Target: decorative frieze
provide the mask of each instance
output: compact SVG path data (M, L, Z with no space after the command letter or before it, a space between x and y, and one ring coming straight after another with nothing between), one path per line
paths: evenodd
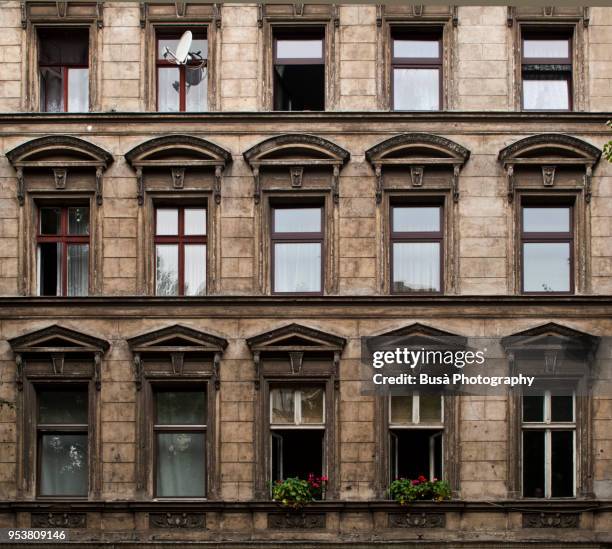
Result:
M77 513L67 512L63 513L59 512L51 512L47 513L32 513L31 518L31 528L87 528L87 517L86 513Z
M275 529L324 529L326 526L326 513L291 512L285 513L268 513L268 528Z
M522 524L523 528L579 528L579 513L542 512L538 513L522 513Z
M182 528L187 529L202 528L206 528L206 515L203 513L170 512L166 513L149 513L149 524L150 528L156 528L169 529Z
M388 526L391 528L441 528L445 527L446 521L446 517L444 513L425 512L419 513L410 512L406 513L389 513L388 518Z

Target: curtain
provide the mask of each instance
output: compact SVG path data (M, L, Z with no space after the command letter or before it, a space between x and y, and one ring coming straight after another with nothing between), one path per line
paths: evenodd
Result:
M554 80L539 80L523 79L523 105L525 109L544 110L569 110L569 86L568 81L564 79Z
M88 466L87 435L62 435L41 435L41 457L40 490L42 495L67 496L82 496L87 495L88 487Z
M440 242L412 242L410 243L393 243L393 282L395 291L440 291Z
M418 69L396 68L394 71L394 88L393 93L395 110L439 110L439 69Z
M321 243L275 243L274 284L276 292L317 292L321 290Z
M205 433L189 433L157 433L157 496L164 497L205 497Z
M89 277L88 273L89 261L89 244L69 244L67 247L67 254L68 296L82 296L88 294L88 285Z
M184 259L185 263L184 270L184 291L185 295L205 295L206 289L206 245L185 245L184 250Z
M279 388L271 390L272 410L272 414L271 423L276 424L292 424L295 422L294 399L294 393L293 389Z
M178 295L178 245L156 245L156 295Z
M308 388L301 390L301 409L302 423L307 424L318 424L323 423L324 411L324 392L322 388Z

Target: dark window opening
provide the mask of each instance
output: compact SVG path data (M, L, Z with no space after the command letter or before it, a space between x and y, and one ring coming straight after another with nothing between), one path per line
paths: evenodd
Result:
M320 477L323 473L323 452L324 430L296 429L292 430L273 430L272 435L272 481L296 477L302 479L307 479L310 472Z
M439 429L397 429L390 432L391 481L398 478L415 479L422 475L430 480L434 478L442 479L442 437L443 431Z
M290 33L286 31L274 34L274 89L273 94L274 110L291 111L325 111L325 78L324 29L308 29Z

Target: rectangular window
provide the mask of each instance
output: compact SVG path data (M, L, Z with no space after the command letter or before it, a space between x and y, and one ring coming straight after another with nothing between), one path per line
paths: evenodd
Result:
M442 29L421 29L405 27L392 29L392 100L394 110L419 110L427 111L440 110L442 102Z
M314 29L277 29L274 33L273 56L273 67L274 87L273 96L274 110L291 111L325 111L325 57L324 44L325 32L323 28Z
M37 423L38 454L39 464L38 493L42 496L87 496L88 492L88 393L86 389L63 389L59 390L45 389L37 391L38 406Z
M295 477L306 480L310 474L321 476L323 472L325 421L325 396L323 387L278 387L270 389L270 423L272 455L272 481Z
M206 208L186 207L182 208L158 207L156 211L155 236L156 280L156 295L165 296L185 295L189 296L206 295L207 224Z
M65 29L53 28L39 29L38 38L38 65L40 81L40 109L44 112L87 112L89 108L89 34L88 29L78 28Z
M396 205L391 207L391 239L392 291L396 293L411 292L442 292L443 221L442 216L443 209L441 205Z
M443 400L441 395L433 395L414 393L410 395L391 395L389 409L390 419L389 423L390 451L390 481L399 478L415 479L422 475L429 479L441 479L443 474L442 457L443 417Z
M271 232L273 285L273 293L322 293L323 270L322 265L323 243L323 207L274 207L272 211L272 228Z
M572 45L571 32L566 30L537 31L529 29L523 29L522 36L522 101L524 110L572 110Z
M572 206L558 206L522 206L522 213L522 285L524 293L573 293L573 233Z
M205 390L182 390L178 391L159 390L154 393L155 408L154 415L154 431L156 451L156 481L155 496L160 497L206 497L206 451L207 403Z
M208 110L208 67L207 63L208 45L206 31L202 29L190 31L192 35L192 41L187 60L179 64L174 56L183 31L158 31L157 36L156 62L157 78L157 111L162 112L174 112L185 111L189 112L204 111Z
M70 207L40 207L39 212L39 219L37 235L38 291L38 295L57 296L83 296L88 294L89 276L89 249L90 244L89 227L89 208L84 206L74 206Z
M523 496L537 498L573 497L575 493L575 444L576 432L575 409L575 394L571 391L561 392L544 391L540 394L524 395L522 399L522 452Z

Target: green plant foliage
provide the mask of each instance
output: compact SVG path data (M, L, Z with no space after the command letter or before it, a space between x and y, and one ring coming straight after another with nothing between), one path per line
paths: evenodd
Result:
M608 161L612 162L612 140L605 144L603 149L603 153L605 157ZM607 122L607 125L612 128L612 120Z
M326 476L319 476L309 473L307 480L305 480L295 477L277 481L272 486L272 499L285 507L297 509L315 500L322 499L325 493L327 478Z
M423 476L420 476L416 479L407 479L403 478L394 480L391 484L389 490L391 498L401 505L406 505L414 501L423 500L441 501L450 499L451 495L451 491L448 482L436 479L428 480Z

